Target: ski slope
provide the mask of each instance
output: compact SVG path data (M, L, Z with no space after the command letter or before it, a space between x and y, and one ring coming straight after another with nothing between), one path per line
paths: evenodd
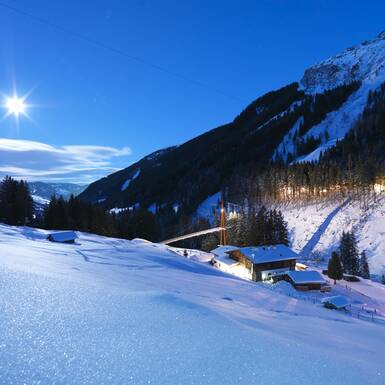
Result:
M7 384L192 384L310 384L375 384L385 384L385 326L357 319L272 290L264 285L241 280L223 273L204 263L181 257L176 249L142 240L127 241L80 233L77 244L54 244L45 239L47 232L41 230L0 225L0 384Z
M354 230L360 251L365 250L367 254L371 273L378 275L385 273L385 197L384 193L377 195L376 199L371 199L366 207L360 202L356 200L346 199L342 201L325 201L317 203L312 202L279 206L288 225L292 247L304 257L308 257L312 255L317 255L324 259L326 263L332 251L338 248L342 232Z

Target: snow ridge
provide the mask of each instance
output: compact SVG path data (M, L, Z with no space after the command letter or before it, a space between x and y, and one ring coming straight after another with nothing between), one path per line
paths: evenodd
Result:
M376 38L348 49L326 60L307 69L300 82L302 88L306 94L315 95L345 84L349 84L355 81L360 81L361 85L338 110L330 112L322 122L314 126L303 137L304 141L311 136L316 138L320 137L322 141L319 147L312 152L296 159L297 162L318 161L321 153L334 146L338 140L341 140L354 125L362 114L367 104L369 92L377 89L385 80L385 31ZM281 155L285 160L287 156L284 150L288 151L295 148L294 143L290 138L291 133L289 132L279 146L274 156Z

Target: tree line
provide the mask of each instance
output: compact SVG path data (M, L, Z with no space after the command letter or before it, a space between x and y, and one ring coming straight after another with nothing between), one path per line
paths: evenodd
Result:
M287 226L281 211L274 209L268 209L264 206L250 208L247 210L241 210L231 212L226 214L226 240L227 244L241 247L253 245L251 246L273 245L280 244L289 245L289 238ZM208 252L218 246L220 237L216 234L209 234L202 238L200 242L200 248ZM219 217L216 217L214 226L220 226ZM206 220L202 222L206 229L210 227Z
M246 212L234 213L232 219L231 214L227 220L228 236L228 243L238 246L246 246L251 245L255 246L280 244L289 245L289 240L287 226L281 211L274 209L268 209L264 206L262 206L257 209L251 209Z
M104 209L85 202L76 197L72 196L67 200L62 197L52 196L50 202L41 210L36 210L26 181L19 181L7 176L0 183L0 221L10 225L27 225L39 227L46 229L65 230L69 229L78 231L89 232L101 235L125 238L129 239L140 237L158 242L160 234L159 230L160 225L155 215L143 209L138 209L133 211L127 210L119 214L114 214Z
M34 219L34 206L27 182L22 180L20 181L15 180L8 176L6 176L0 184L0 220L11 225L22 225L31 224Z

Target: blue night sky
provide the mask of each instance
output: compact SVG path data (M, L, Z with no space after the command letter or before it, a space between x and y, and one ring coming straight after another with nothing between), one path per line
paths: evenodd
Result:
M384 29L385 1L307 0L231 1L117 0L47 1L39 0L0 0L0 2L48 22L44 23L0 5L0 91L3 95L11 95L15 86L19 95L28 94L28 118L20 116L18 124L12 116L0 121L0 173L40 180L88 182L123 167L160 148L181 143L208 130L231 120L251 101L263 93L300 79L305 68L361 41L373 38ZM53 23L96 41L99 46L48 24ZM103 44L124 52L126 57L104 48ZM164 67L168 72L157 70L156 66ZM137 57L142 61L129 59L129 55Z

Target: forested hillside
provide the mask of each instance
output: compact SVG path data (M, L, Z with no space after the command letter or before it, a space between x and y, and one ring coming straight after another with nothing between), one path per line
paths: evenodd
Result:
M109 208L137 206L147 208L153 205L155 210L176 204L187 214L193 213L200 202L208 196L228 186L231 179L237 176L264 172L276 163L281 164L284 156L273 155L286 134L300 117L302 121L294 135L296 145L293 151L285 154L285 164L307 151L312 151L322 139L313 137L303 139L309 128L323 120L327 113L338 109L359 86L358 81L323 93L310 96L299 90L299 83L294 83L277 91L269 93L253 102L230 124L219 127L180 146L171 148L147 157L128 168L92 184L80 195L81 199Z

